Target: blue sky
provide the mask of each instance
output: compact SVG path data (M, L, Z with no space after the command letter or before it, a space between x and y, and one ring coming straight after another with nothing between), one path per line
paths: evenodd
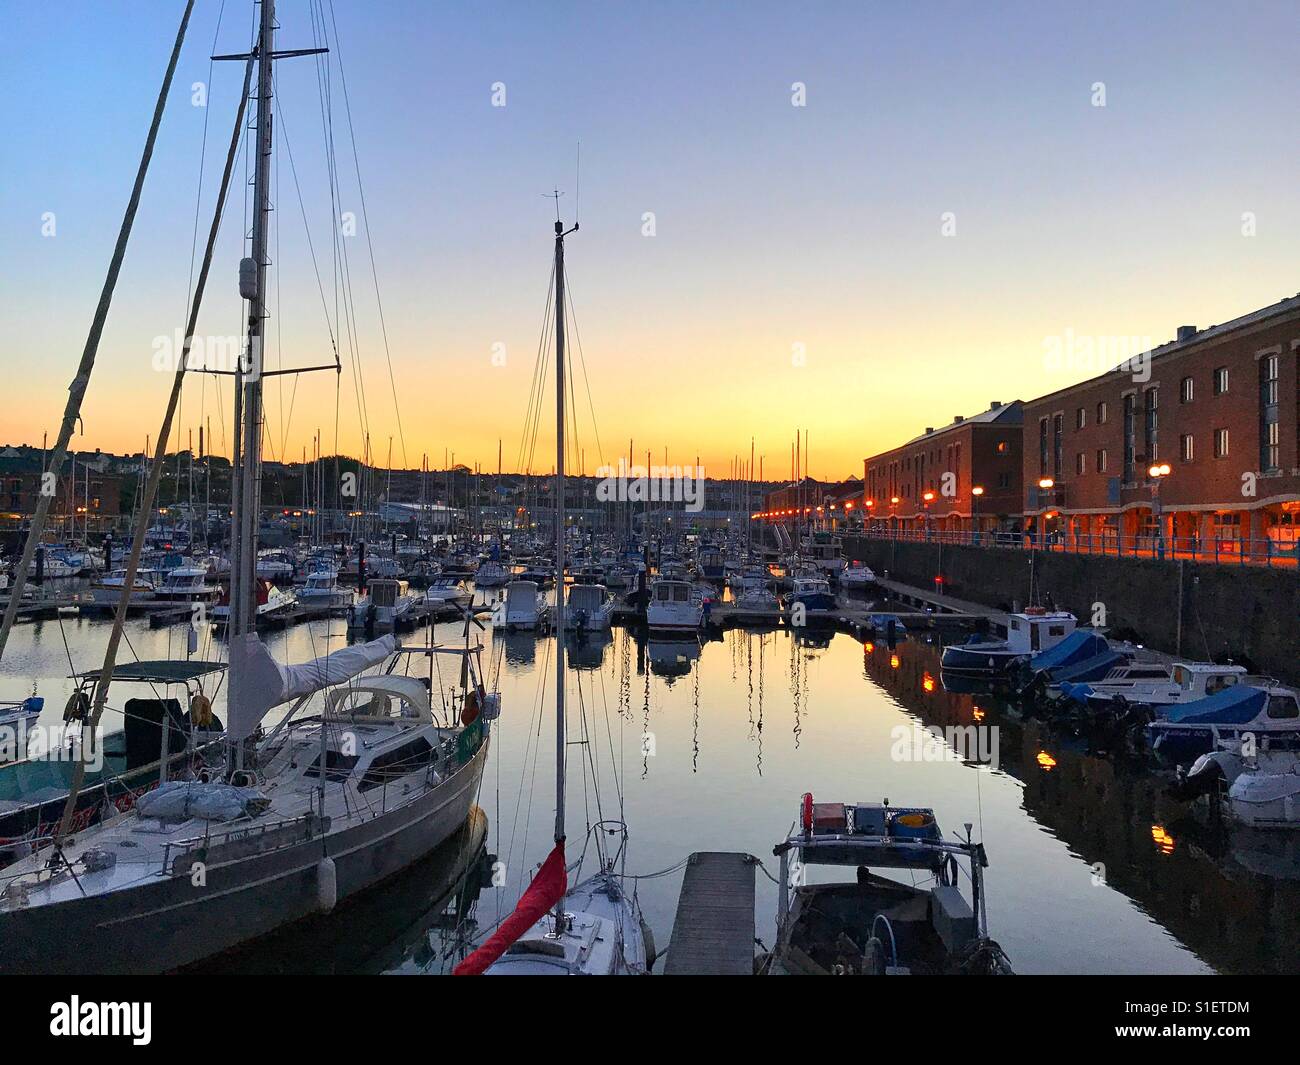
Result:
M547 282L550 218L543 192L560 186L566 218L575 211L575 147L581 139L580 234L569 243L569 270L605 457L636 442L717 469L756 438L772 472L785 472L795 426L811 428L815 474L861 473L861 457L995 399L1027 398L1070 383L1043 361L1044 337L1074 334L1169 339L1178 324L1220 322L1300 290L1296 267L1299 79L1293 56L1300 20L1295 4L647 3L642 4L334 2L335 52L347 81L410 463L423 451L495 466L498 436L510 461L517 454ZM84 341L183 3L3 3L7 31L0 45L0 306L10 327L0 366L23 374L24 404L2 421L9 443L55 429L67 383ZM205 228L242 71L219 63L206 109L190 106L190 84L206 80L221 0L198 2L86 409L88 444L136 450L160 420L167 382L150 368L151 341L182 326L204 123L209 121L201 231ZM305 209L319 260L328 260L330 220L314 59L280 62L277 100L305 200L300 208L280 144L277 332L290 364L319 362L329 340L300 214ZM349 247L372 445L381 457L396 426L362 231ZM295 455L319 426L333 448L334 380L326 376L267 397L273 450ZM238 210L225 231L199 333L238 333ZM335 135L346 208L361 214L335 65ZM189 385L181 426L230 415L230 396ZM250 3L225 0L218 50L242 50L253 21ZM281 0L281 48L312 44L307 0ZM340 444L356 452L361 425L349 370L340 383ZM792 83L806 84L807 106L791 106ZM507 106L490 106L494 82L506 84ZM955 236L939 235L944 212L956 215ZM57 236L40 235L45 212L56 216ZM507 345L507 365L491 365L495 343ZM1254 213L1256 235L1241 235L1243 213ZM1105 83L1106 107L1093 107L1095 82ZM644 213L654 212L655 236L642 235Z

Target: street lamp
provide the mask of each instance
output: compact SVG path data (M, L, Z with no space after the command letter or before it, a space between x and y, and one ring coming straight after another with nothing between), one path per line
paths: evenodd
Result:
M978 500L984 493L984 488L981 486L973 486L971 490L972 496L972 511L973 541L975 544L979 544L980 534L980 530L977 513L977 506Z
M930 518L930 513L929 506L935 497L934 491L926 491L922 497L925 505L923 511L923 518L925 533L925 539L928 541L931 535Z
M1163 561L1165 555L1165 536L1160 491L1162 480L1172 472L1169 464L1162 463L1149 466L1148 473L1152 483L1152 508L1157 527L1157 557Z

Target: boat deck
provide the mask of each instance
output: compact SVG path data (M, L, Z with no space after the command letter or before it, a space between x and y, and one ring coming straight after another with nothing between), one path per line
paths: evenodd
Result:
M668 975L753 975L755 927L755 863L749 855L735 852L695 852L690 857L685 871L664 972Z

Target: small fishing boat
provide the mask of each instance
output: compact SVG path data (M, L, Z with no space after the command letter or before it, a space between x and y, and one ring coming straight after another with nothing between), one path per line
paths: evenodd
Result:
M677 630L696 629L701 625L703 617L703 595L693 583L684 579L657 577L650 584L646 616L647 624L651 630Z
M941 668L946 671L991 676L1004 675L1014 666L1040 652L1054 647L1076 630L1077 622L1075 616L1067 612L1046 610L1040 607L1029 607L1024 612L1008 616L1006 640L988 640L975 634L967 643L947 645L942 653Z
M894 808L887 803L814 803L811 794L804 794L798 823L772 853L780 859L776 944L770 954L760 956L756 970L761 974L851 974L874 975L939 974L1011 974L1010 963L1000 946L988 936L983 872L988 863L983 844L973 842L968 824L965 840L944 838L930 808ZM856 867L853 882L806 883L805 865ZM908 883L878 874L881 868L908 875ZM961 875L968 877L972 894L969 903L959 887ZM913 882L916 873L929 873L931 886Z

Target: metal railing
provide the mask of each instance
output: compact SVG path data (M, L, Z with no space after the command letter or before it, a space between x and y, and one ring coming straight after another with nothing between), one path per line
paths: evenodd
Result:
M1162 537L1158 533L1146 531L1131 535L1110 532L1103 534L1077 534L1066 531L1042 534L1023 532L924 529L891 530L872 529L855 534L866 540L931 543L960 546L990 547L1123 557L1197 561L1203 563L1295 568L1300 557L1300 547L1296 540L1267 538L1256 539L1224 536L1208 537Z

